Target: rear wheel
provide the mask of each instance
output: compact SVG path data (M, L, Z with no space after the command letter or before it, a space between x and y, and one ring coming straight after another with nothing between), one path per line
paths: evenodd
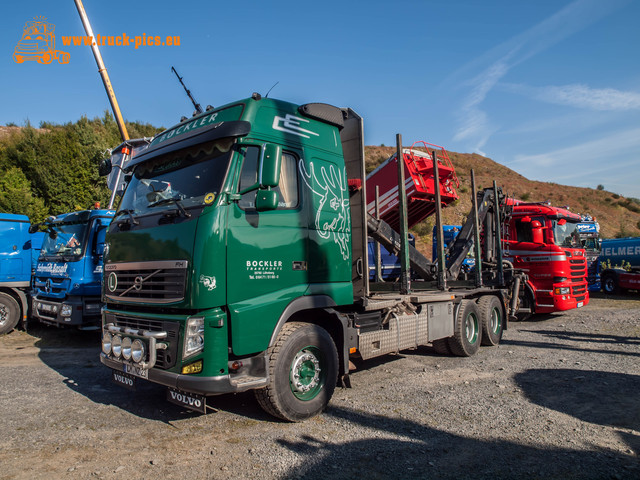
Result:
M453 354L459 356L472 356L477 352L480 346L482 334L478 310L475 301L471 300L462 300L458 308L458 312L456 316L454 331L454 335L448 339L449 346Z
M619 288L617 280L615 274L609 273L602 276L601 283L603 291L607 294L616 294L619 292Z
M448 338L442 338L444 339L433 340L432 345L436 353L443 355L452 355L452 352L449 346L449 342Z
M478 308L482 325L482 337L481 344L487 346L494 346L498 345L502 337L504 325L504 312L502 303L497 296L489 295L480 298L478 302Z
M0 335L7 333L14 329L18 323L20 318L20 308L16 300L8 294L0 292Z
M282 419L294 422L304 420L318 414L327 406L336 386L338 373L338 357L335 345L327 331L317 325L293 322L285 325L279 335L276 343L268 349L269 367L269 382L267 387L254 391L258 402L267 413Z

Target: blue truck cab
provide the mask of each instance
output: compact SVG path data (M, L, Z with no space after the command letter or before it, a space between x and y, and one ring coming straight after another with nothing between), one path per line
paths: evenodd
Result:
M28 217L24 215L8 214L1 213L0 218L0 334L8 333L21 322L25 322L28 317L28 293L30 285L32 269L32 238L29 232L30 222Z
M101 311L101 281L103 269L103 256L105 244L105 232L115 213L113 210L86 210L51 217L40 226L46 229L33 280L32 317L45 324L56 326L72 326L84 329L98 328Z
M445 251L451 246L462 229L462 225L443 225L443 231L444 247ZM461 271L464 273L471 273L475 268L475 259L473 255L473 249L470 250L463 262ZM434 225L432 237L432 257L435 261L437 257L437 239L436 228Z
M600 265L599 258L601 251L601 245L599 235L600 227L597 221L591 217L583 217L583 221L577 224L577 231L582 245L584 249L587 262L587 266L589 291L600 291L601 287L600 272Z

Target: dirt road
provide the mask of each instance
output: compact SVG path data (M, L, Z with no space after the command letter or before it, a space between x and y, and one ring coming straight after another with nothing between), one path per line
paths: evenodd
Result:
M428 347L363 363L351 376L353 389L337 389L326 413L299 425L275 421L260 410L251 393L215 397L210 403L219 410L205 415L189 413L165 401L165 389L141 381L135 393L111 384L109 371L98 360L99 334L35 327L28 333L16 331L0 339L0 478L301 478L522 478L533 479L604 478L640 478L640 297L599 298L583 309L520 323L512 323L499 348L484 348L472 358L442 357Z

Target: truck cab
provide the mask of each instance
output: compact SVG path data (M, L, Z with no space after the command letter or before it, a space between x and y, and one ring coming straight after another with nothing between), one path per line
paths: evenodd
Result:
M507 228L505 258L512 262L515 268L521 269L527 273L529 278L524 294L524 305L532 313L548 313L582 307L588 304L589 298L587 287L587 268L585 252L580 241L578 226L582 217L563 208L554 207L547 203L526 203L512 200L512 216Z
M95 328L99 324L101 304L100 300L105 232L115 212L111 210L86 210L51 217L41 225L46 229L33 279L32 317L45 324L56 326L71 326L81 328Z
M23 215L0 213L0 334L8 333L21 322L25 322L28 315L28 291L30 286L32 265L31 258L32 244L29 229L30 225L29 218Z

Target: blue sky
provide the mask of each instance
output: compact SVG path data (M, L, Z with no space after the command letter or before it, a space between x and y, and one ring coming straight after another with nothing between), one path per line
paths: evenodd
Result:
M402 133L405 145L421 139L453 151L481 153L531 179L594 188L600 183L609 191L640 198L640 2L631 0L550 0L332 1L317 2L248 0L241 2L84 0L95 34L180 36L180 46L100 47L124 117L167 127L194 110L170 69L174 65L200 104L216 106L249 96L254 91L264 94L277 82L270 96L298 103L323 102L353 109L364 117L366 145L393 145L396 133ZM85 34L73 0L25 0L3 5L0 65L0 124L49 121L60 123L101 115L110 107L89 46L62 46L62 36ZM15 63L11 57L25 22L41 15L54 24L58 49L70 52L69 64L40 65L35 62Z

